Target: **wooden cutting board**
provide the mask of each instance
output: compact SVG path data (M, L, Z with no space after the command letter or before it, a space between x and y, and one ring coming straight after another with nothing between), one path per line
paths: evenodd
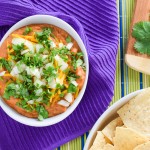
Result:
M129 37L128 42L128 44L125 56L125 60L128 66L135 70L143 73L148 74L150 75L150 56L149 56L145 54L141 54L137 52L136 51L134 48L135 39L132 37L131 32L132 34L132 29L135 23L142 21L150 21L150 0L136 0L136 3L133 17L131 25Z

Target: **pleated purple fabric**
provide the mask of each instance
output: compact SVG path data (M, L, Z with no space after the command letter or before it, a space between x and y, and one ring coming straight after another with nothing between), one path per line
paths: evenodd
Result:
M86 91L83 98L81 102L74 112L67 118L61 122L52 126L40 128L26 126L15 121L6 115L0 107L0 149L5 150L51 150L81 135L90 129L98 118L107 108L111 100L113 95L114 85L114 81L116 58L118 43L118 37L119 33L118 28L118 21L117 17L116 0L70 0L51 0L47 1L37 0L0 0L0 40L6 32L13 24L22 19L28 16L38 14L46 14L56 16L66 21L78 32L82 39L86 47L88 54L90 65L90 70L88 83Z

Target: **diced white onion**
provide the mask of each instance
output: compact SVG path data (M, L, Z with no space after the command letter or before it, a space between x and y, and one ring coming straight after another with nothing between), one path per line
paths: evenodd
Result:
M19 62L16 63L18 64L16 64L20 74L22 72L25 70L26 70L27 66L23 63Z
M18 75L20 72L17 67L18 66L14 66L11 72L9 73L13 76Z
M43 45L41 44L36 44L35 46L37 54L39 52L42 47L43 49Z
M13 38L12 40L12 44L16 45L20 45L25 43L26 40L22 38Z
M46 69L51 66L52 68L53 64L51 63L47 63L45 66Z
M61 66L60 68L63 72L66 68L67 70L68 64L67 63L63 61L62 63L61 61L61 65L59 66Z
M4 75L6 71L2 71L1 73L0 71L0 76L4 76Z
M31 75L31 72L29 67L27 67L26 70L28 75Z
M40 96L37 100L36 98L36 102L39 102L43 100L42 96L41 98Z
M61 48L65 45L63 43L59 43L59 48Z
M33 54L35 51L35 47L33 43L27 40L26 40L24 44L27 48L28 46L28 48Z
M70 50L72 48L73 44L72 42L71 42L67 44L66 47L66 48Z
M75 81L71 81L72 84L77 87L78 85L79 84Z
M58 63L58 66L60 66L60 68L63 72L66 68L67 70L68 64L65 62L64 61L58 54L57 56L56 54L55 59Z
M42 88L39 89L35 91L36 96L40 96L42 94L43 90Z
M26 70L28 75L35 76L39 79L40 78L41 78L40 70L37 68L31 67L33 68L27 67Z
M48 82L48 84L49 88L54 89L56 88L56 82L54 78L51 82Z
M19 85L17 85L19 84L15 85L17 91L19 89Z
M42 77L41 76L40 72L38 68L36 68L35 70L34 68L32 75L37 77L38 79Z
M62 106L67 107L71 104L70 103L64 100L60 100L60 102L59 100L57 104L61 105Z
M47 84L43 81L36 78L34 78L34 85L39 87L43 85L45 85Z
M71 103L73 99L73 95L71 93L67 93L64 98L66 99L64 100L66 100L70 103Z
M28 49L21 51L21 55L22 55L30 51L31 50Z
M34 104L34 100L30 100L26 103L30 104Z
M41 67L40 70L39 70L41 75L43 75L43 67Z
M76 61L76 63L77 67L81 66L83 64L83 60L79 59Z
M56 82L60 84L61 86L63 83L63 82L60 78L56 78Z
M44 55L48 55L49 53L49 51L48 50L44 50L43 53Z
M54 57L56 61L59 61L61 59L59 55L57 55Z
M43 61L43 64L47 64L49 61L50 60L46 59Z
M42 81L45 86L47 81L45 79L41 79L41 81Z
M41 55L41 56L43 60L49 57L47 56L49 55Z
M35 48L33 43L29 41L22 38L13 38L12 40L12 44L16 45L20 45L23 44L27 47L28 47L29 50L33 53L34 53L34 50Z
M24 80L24 79L21 74L18 74L14 76L16 77L16 78L22 81Z
M56 46L56 45L52 40L51 44L51 48L55 48Z

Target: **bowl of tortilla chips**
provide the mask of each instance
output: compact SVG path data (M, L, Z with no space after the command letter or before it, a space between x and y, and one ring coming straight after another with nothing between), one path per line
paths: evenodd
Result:
M136 91L122 98L106 110L97 121L93 127L88 137L85 145L84 150L150 150L150 88L147 88L142 90Z

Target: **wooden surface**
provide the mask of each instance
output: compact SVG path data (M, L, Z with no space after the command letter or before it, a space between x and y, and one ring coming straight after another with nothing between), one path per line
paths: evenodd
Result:
M130 31L129 37L128 44L125 57L125 60L129 67L140 72L147 73L145 74L150 74L150 56L149 56L145 54L141 54L137 52L134 48L135 39L132 37L131 32L132 34L132 29L135 23L142 21L149 21L150 13L150 0L136 0L136 3L134 13L132 20Z

